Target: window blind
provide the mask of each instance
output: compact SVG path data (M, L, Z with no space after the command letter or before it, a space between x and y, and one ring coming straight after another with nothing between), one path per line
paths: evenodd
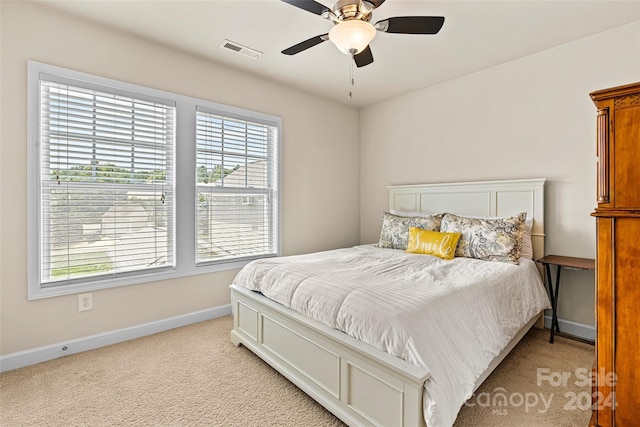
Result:
M199 110L196 113L196 232L196 260L198 264L244 258L275 256L277 252L278 173L277 144L279 127L270 123Z
M40 233L41 283L43 287L67 284L92 278L98 280L102 277L141 273L172 267L174 262L174 172L175 107L171 101L161 102L85 86L41 79L40 84Z

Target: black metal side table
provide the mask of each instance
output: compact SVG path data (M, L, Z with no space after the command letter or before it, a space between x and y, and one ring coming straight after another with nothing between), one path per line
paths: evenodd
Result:
M571 269L588 270L595 270L595 260L591 259L572 257L553 255L548 255L536 261L541 263L545 268L552 308L552 317L550 339L550 343L554 343L554 336L556 332L560 333L557 316L557 306L559 293L561 272L563 266ZM551 273L551 265L556 265L556 271L555 290L552 282Z

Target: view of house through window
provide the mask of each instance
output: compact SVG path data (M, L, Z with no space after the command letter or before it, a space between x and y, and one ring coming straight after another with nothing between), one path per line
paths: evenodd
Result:
M172 241L173 229L173 156L175 107L77 86L42 80L41 85L40 137L41 155L41 279L43 285L96 275L111 275L129 271L155 269L173 265Z
M275 210L277 185L276 156L277 127L270 125L201 111L196 113L196 143L197 161L196 176L197 198L197 263L231 258L276 255L277 251L275 234L277 230Z

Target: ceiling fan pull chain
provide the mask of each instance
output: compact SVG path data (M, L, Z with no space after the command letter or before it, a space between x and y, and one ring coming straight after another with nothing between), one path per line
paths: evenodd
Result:
M348 99L352 99L352 89L354 86L353 63L354 65L354 53L352 52L350 60L350 76L349 74L350 84L351 88L350 88L348 96Z

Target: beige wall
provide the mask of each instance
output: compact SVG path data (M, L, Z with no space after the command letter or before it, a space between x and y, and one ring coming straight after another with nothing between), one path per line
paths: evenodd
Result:
M228 286L235 275L235 271L129 286L94 292L94 310L78 313L76 295L27 301L27 103L27 60L33 60L114 79L280 116L283 120L283 251L285 255L353 245L359 243L359 147L358 110L312 96L122 33L81 21L29 2L1 2L1 53L0 238L0 354L7 354L40 346L172 317L230 303ZM330 123L343 131L328 137L324 123Z
M388 203L385 186L395 184L543 177L547 179L545 205L546 253L591 258L595 256L595 221L590 215L595 206L595 108L588 95L591 91L640 80L640 22L625 26L460 78L373 105L361 110L361 188L361 243L374 242L378 238L382 211ZM563 278L559 306L559 317L584 324L594 325L594 272L566 271Z

